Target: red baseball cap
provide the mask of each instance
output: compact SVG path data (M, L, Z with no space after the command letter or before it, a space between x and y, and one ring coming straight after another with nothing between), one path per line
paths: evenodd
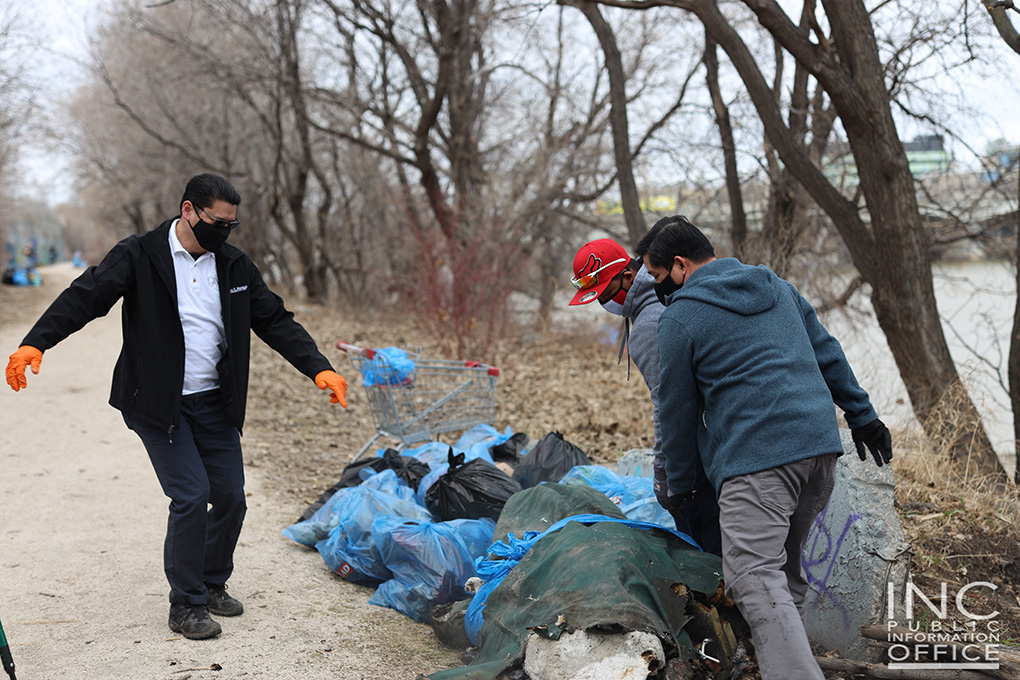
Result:
M574 305L587 304L597 299L604 291L612 279L624 269L631 259L624 248L614 240L606 238L592 241L581 247L575 256L573 264L574 276L570 282L578 290L569 304Z

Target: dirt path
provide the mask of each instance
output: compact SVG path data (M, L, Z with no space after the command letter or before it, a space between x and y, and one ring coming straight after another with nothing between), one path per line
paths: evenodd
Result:
M162 547L167 505L140 442L107 403L111 373L120 345L119 309L47 352L39 376L29 374L29 389L15 393L4 384L0 390L0 614L20 680L55 678L193 679L206 678L298 678L381 679L408 678L458 664L458 654L437 642L429 629L395 612L366 604L372 591L343 582L327 570L319 555L281 537L280 530L294 519L296 509L263 490L267 482L260 468L247 468L248 512L236 556L230 592L247 605L243 617L219 619L225 632L216 640L190 641L172 633L167 626L168 588L162 570ZM34 318L76 273L64 264L42 269L50 294L30 318ZM0 353L6 358L29 329L25 323L8 323L0 327ZM252 450L259 444L259 433L247 430L242 444Z

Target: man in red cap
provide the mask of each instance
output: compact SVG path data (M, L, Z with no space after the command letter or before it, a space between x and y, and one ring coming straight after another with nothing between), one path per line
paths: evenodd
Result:
M597 300L607 312L624 317L625 323L618 358L622 359L625 347L639 369L649 389L653 408L654 438L654 487L657 500L673 517L678 530L688 534L707 552L721 556L721 541L715 492L702 467L695 471L695 494L680 504L680 497L671 493L667 487L664 457L661 448L658 402L660 372L658 346L658 320L664 308L654 292L654 280L638 259L632 259L621 245L612 239L600 239L584 244L575 256L572 283L577 290L569 305L588 304Z

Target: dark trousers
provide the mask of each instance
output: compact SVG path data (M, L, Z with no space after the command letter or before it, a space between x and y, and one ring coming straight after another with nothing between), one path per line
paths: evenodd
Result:
M168 524L164 547L164 569L171 588L170 599L171 603L205 604L207 597L207 585L224 585L233 571L233 555L246 511L242 454L238 430L229 422L218 390L183 396L182 400L180 428L171 433L125 417L125 422L142 440L164 493L170 499Z
M714 487L708 479L700 463L698 463L698 475L693 497L685 502L676 504L669 508L677 530L688 534L701 546L703 551L722 557L722 543L719 518L719 507Z

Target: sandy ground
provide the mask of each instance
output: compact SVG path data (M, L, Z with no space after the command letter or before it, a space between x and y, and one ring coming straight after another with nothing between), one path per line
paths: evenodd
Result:
M282 537L279 531L295 519L295 507L263 489L268 483L260 468L247 468L248 513L236 555L230 592L247 606L241 618L219 618L224 634L213 640L191 641L171 632L167 626L168 588L161 566L167 504L139 440L124 425L119 413L107 404L110 377L120 344L119 309L45 353L40 375L29 374L28 390L0 389L0 616L20 680L47 678L193 678L414 678L418 673L458 665L458 653L438 643L430 629L395 612L366 604L372 591L342 581L327 570L319 555ZM19 322L0 326L0 349L5 357L16 348L29 326ZM43 268L50 300L75 273L66 265ZM258 433L246 431L244 446L259 445Z

